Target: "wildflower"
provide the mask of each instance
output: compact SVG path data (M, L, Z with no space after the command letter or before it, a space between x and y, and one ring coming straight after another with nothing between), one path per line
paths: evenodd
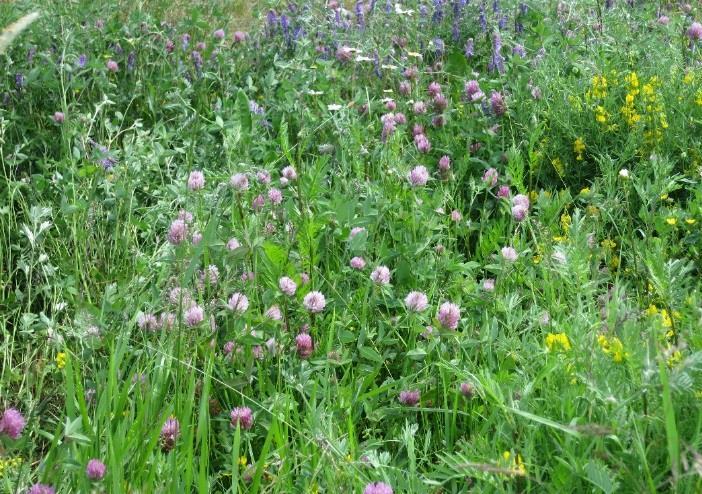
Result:
M425 134L419 134L414 136L414 142L417 148L420 153L428 153L431 149L431 144Z
M442 93L442 89L439 83L438 83L434 81L429 84L427 91L428 93L431 97L434 97Z
M408 178L412 186L425 186L429 178L429 173L425 166L419 165L412 169L409 174Z
M242 191L247 190L249 185L248 178L245 174L241 173L235 173L230 179L230 184L235 190Z
M506 104L505 104L503 95L499 92L493 91L491 94L490 101L491 107L494 114L499 117L505 114L507 110Z
M501 248L501 254L504 260L508 261L509 262L514 262L518 259L518 254L514 248L508 246Z
M271 180L270 172L263 170L256 172L256 177L260 184L269 184Z
M203 236L202 235L199 231L195 231L192 235L192 240L191 240L193 245L199 245L199 244L202 240Z
M283 277L279 279L279 287L282 292L287 295L291 297L295 295L297 287L296 283L292 279L288 277Z
M415 291L411 291L406 297L404 301L406 306L409 311L414 312L422 312L427 309L428 305L428 299L425 293Z
M349 239L352 239L357 235L361 233L366 232L366 229L363 227L353 227L350 232Z
M198 170L195 170L190 173L187 184L188 188L192 191L203 189L205 184L205 180L203 172Z
M404 96L408 96L411 92L411 84L409 81L405 80L400 82L398 90L400 94Z
M517 206L513 206L511 211L513 219L518 222L520 222L526 219L528 213L528 209L521 205L515 205Z
M509 186L505 185L501 186L500 186L497 193L497 197L500 198L509 198L511 192Z
M247 297L243 294L239 292L235 292L229 299L228 304L229 309L235 312L242 314L247 310L249 306L249 302Z
M262 209L265 204L265 198L260 193L259 195L255 197L252 201L252 208L254 211L258 211Z
M420 390L406 390L400 392L399 399L400 403L404 405L410 406L414 406L418 404L420 400Z
M160 435L161 445L162 451L167 453L175 447L176 441L180 434L180 426L179 422L175 417L171 416L166 421L162 427Z
M168 240L172 245L177 245L183 242L187 236L188 230L186 223L180 219L175 219L171 224L168 234Z
M697 22L693 22L687 30L687 34L691 41L697 41L702 40L702 24Z
M290 181L295 181L297 178L297 174L295 169L291 166L286 166L282 171L281 173L283 177Z
M309 273L303 272L300 274L300 278L302 285L305 285L309 283L310 282L310 278L308 274Z
M448 302L444 302L439 308L437 317L439 321L443 327L449 329L454 330L457 328L460 317L460 309L458 305Z
M614 336L609 338L604 334L600 334L597 339L603 353L610 355L615 363L620 363L624 361L627 355L624 351L622 342L618 337Z
M187 309L184 314L184 318L186 326L190 327L194 327L201 323L204 319L204 311L199 305L194 305Z
M662 25L668 25L669 23L669 17L665 15L661 15L657 20L658 23Z
M225 31L221 28L214 31L213 36L216 40L223 40L225 36Z
M464 382L460 384L460 391L462 395L466 398L471 398L475 392L475 388L473 384L468 382Z
M273 305L266 311L265 316L270 319L276 321L280 321L282 318L282 313L279 306L277 305Z
M494 291L495 287L495 279L491 278L487 278L483 280L482 289L485 291L490 292Z
M499 175L498 171L494 168L490 168L483 173L482 181L489 187L494 187L497 183Z
M619 171L619 176L623 179L628 179L629 177L629 173L628 169L624 168Z
M478 101L484 97L484 93L480 90L479 82L476 80L471 80L466 82L464 87L464 91L467 98L470 102Z
M361 257L356 256L358 257L353 257L350 261L350 267L356 270L361 270L365 267L366 263L364 259Z
M58 369L60 370L64 368L66 364L67 358L67 354L64 352L59 352L56 356L56 364Z
M380 265L371 273L370 277L373 282L380 285L385 285L389 283L391 275L388 267Z
M235 43L239 43L244 42L248 35L246 32L239 31L235 31L233 35L233 40Z
M254 419L253 414L251 409L247 407L236 407L230 411L230 422L231 426L235 428L238 426L242 429L249 430L252 428Z
M672 226L676 225L677 221L678 220L674 217L669 217L665 219L667 224Z
M451 168L451 160L449 156L445 155L440 158L438 163L438 167L440 171L445 172L449 171Z
M106 62L106 68L110 71L114 73L116 73L119 69L118 63L111 59Z
M304 359L308 358L313 352L313 341L311 336L307 333L301 333L296 336L296 348L299 356Z
M545 342L547 348L549 352L560 351L569 351L571 348L571 344L568 337L565 333L548 333L546 337Z
M55 494L55 489L51 486L39 483L36 483L30 487L26 494Z
M574 142L573 146L574 152L576 155L576 160L581 161L583 160L583 153L586 147L584 142L582 138L578 137Z
M317 291L313 291L304 296L303 303L304 307L309 311L313 313L318 313L323 311L326 305L326 301L324 296L321 292Z
M383 482L377 482L373 483L367 484L362 494L393 494L393 490L391 486Z
M96 481L102 480L104 477L106 472L106 468L105 464L98 459L91 459L87 464L85 472L87 477L91 480Z
M26 425L26 421L20 412L14 408L9 408L4 411L2 417L0 420L0 433L3 433L12 439L18 439Z
M452 221L457 222L461 221L462 217L461 213L457 210L453 210L451 213L451 217Z
M58 111L54 113L52 117L54 121L55 122L59 124L63 123L65 119L65 116L63 112L60 112Z
M238 239L234 238L230 238L227 243L227 249L231 251L238 249L240 246Z

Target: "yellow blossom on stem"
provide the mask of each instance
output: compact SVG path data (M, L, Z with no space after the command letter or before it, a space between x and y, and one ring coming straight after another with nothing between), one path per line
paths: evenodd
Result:
M64 352L59 352L56 356L55 360L58 369L62 369L65 367L67 359L67 354Z
M565 352L570 351L572 347L568 337L565 333L548 333L545 339L545 343L547 348L549 352L554 352L561 351Z

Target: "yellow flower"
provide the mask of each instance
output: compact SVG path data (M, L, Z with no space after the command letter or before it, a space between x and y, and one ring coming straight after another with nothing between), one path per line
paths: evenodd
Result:
M532 261L534 264L538 264L541 262L542 256L540 255L535 255L534 257L533 255Z
M531 203L532 203L536 202L538 198L538 194L537 192L532 190L532 191L529 192L529 198Z
M682 353L678 350L676 350L672 352L670 356L667 360L667 364L670 369L682 361Z
M572 220L570 215L566 212L561 215L560 219L560 223L562 230L566 233L569 231Z
M572 347L568 337L565 333L548 333L546 337L545 342L547 348L549 352L557 351L561 351L568 352Z
M564 236L553 236L553 241L558 243L562 243L566 241L568 237Z
M676 224L677 223L677 219L674 217L669 217L665 219L667 224L672 226Z
M702 106L702 90L699 90L696 94L695 102L698 106Z
M590 205L589 204L586 208L586 212L589 216L594 217L598 216L599 214L599 210L596 206Z
M67 359L67 354L64 352L59 352L56 356L55 360L58 369L63 369L65 366Z
M606 249L612 250L616 248L617 244L613 241L610 239L606 239L601 242L601 246Z
M561 159L557 157L552 160L552 165L559 176L562 177L564 174L565 168L563 163Z
M517 475L522 476L526 476L526 469L522 458L519 452L514 458L510 451L506 451L502 453L503 463L513 471L509 474L513 476Z
M586 148L585 144L582 138L578 137L574 142L573 147L574 152L576 155L576 160L578 160L579 161L583 159L583 153Z
M658 314L658 309L656 305L654 304L650 304L648 308L645 310L645 314L650 317L654 316L654 315Z
M662 326L665 328L671 328L673 324L670 316L667 310L663 308L660 312Z
M696 223L696 220L693 218L687 218L685 221L687 224L692 225Z
M693 72L687 72L683 78L683 83L687 85L690 85L694 80L694 76Z
M595 75L592 79L592 95L596 98L602 98L606 96L607 92L607 79L602 75Z
M595 110L595 118L597 122L601 124L605 124L607 122L608 114L604 108L604 107L598 105Z
M586 196L590 194L590 189L587 187L581 188L580 195Z
M239 459L239 463L242 467L246 467L247 465L247 457L245 456L241 456Z
M627 355L624 351L622 342L618 337L614 336L609 338L601 333L598 337L598 343L604 353L611 356L612 360L616 363L620 363L624 361Z

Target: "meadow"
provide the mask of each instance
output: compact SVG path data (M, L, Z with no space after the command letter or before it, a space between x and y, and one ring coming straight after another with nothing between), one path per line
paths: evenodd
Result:
M700 294L702 194L702 8L698 2L623 0L434 0L273 2L109 2L1 2L0 27L36 10L40 17L16 35L0 60L0 493L378 493L702 493L702 298Z

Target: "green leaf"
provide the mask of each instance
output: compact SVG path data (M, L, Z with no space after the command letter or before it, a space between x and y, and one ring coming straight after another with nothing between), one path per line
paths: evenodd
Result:
M594 461L589 461L585 466L586 478L588 481L600 489L606 494L610 494L617 491L619 484L613 477L607 467L602 463Z
M364 346L359 349L360 354L364 359L373 361L381 364L384 362L384 358L374 349L369 347Z

